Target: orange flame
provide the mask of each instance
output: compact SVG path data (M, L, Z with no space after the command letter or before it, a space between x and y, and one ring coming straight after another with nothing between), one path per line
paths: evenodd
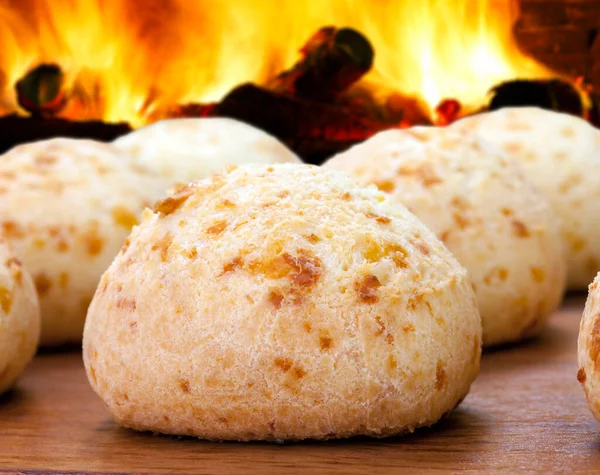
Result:
M363 81L383 92L396 90L423 98L432 112L440 101L446 98L457 98L464 104L476 105L483 100L488 89L502 80L549 76L551 72L519 51L510 30L518 14L517 0L345 0L325 1L303 0L237 0L233 2L214 0L146 0L142 2L123 0L0 0L0 111L18 111L14 86L27 71L41 63L56 63L63 69L70 94L69 104L60 116L79 119L99 118L108 121L127 121L136 126L142 125L156 109L182 103L216 101L239 83L249 81L261 83L294 63L299 48L317 29L325 25L351 26L364 33L375 48L374 68Z

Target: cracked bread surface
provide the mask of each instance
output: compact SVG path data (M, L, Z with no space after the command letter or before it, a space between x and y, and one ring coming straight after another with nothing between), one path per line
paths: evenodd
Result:
M40 333L40 312L38 298L31 277L6 241L0 240L0 394L11 388L25 368L33 358L37 349Z
M115 140L113 145L137 160L142 164L165 178L169 185L203 179L227 166L248 163L272 164L277 163L301 163L300 159L281 142L262 130L237 120L226 118L182 118L163 120L134 131Z
M89 140L65 139L52 139L17 146L0 157L0 236L9 242L32 276L39 296L42 314L41 346L49 347L81 343L84 320L87 309L102 274L116 255L145 207L164 195L164 181L109 145Z
M506 108L496 111L474 115L454 123L451 127L463 129L478 135L502 148L507 153L518 161L526 176L547 197L559 218L567 261L567 277L568 289L584 291L600 269L600 222L597 218L600 210L600 131L585 120L571 115L532 107Z
M323 167L346 172L363 185L373 184L391 195L393 200L404 205L436 233L463 266L468 270L478 302L483 328L483 345L492 345L511 342L537 334L551 313L560 305L565 290L566 266L557 218L545 196L531 185L518 165L494 145L475 135L448 127L416 127L408 129L384 131L327 161Z
M342 438L358 435L389 436L436 423L465 397L478 371L481 351L481 322L467 273L444 246L416 217L374 188L362 188L342 174L307 165L246 165L183 187L145 212L143 218L103 277L88 312L84 335L84 360L90 384L120 424L134 429L220 440L285 440Z

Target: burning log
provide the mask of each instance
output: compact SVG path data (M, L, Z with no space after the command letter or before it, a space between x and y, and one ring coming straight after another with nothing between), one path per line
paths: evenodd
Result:
M301 49L302 57L292 68L280 74L263 87L251 84L243 84L233 90L219 103L174 105L154 111L149 122L176 117L230 117L255 126L280 139L307 162L318 164L333 154L340 152L380 131L390 128L432 124L427 106L417 98L399 93L390 94L385 100L366 85L357 85L347 90L372 67L374 54L371 44L360 32L349 28L324 27L313 35ZM53 117L64 105L63 77L60 68L54 65L41 65L27 74L17 85L20 105L32 114L31 118L8 116L0 119L0 152L4 152L16 144L58 136L109 141L132 130L128 124L108 124L98 121L74 122ZM449 100L439 105L437 112L447 122L453 121L461 111L460 102Z
M66 97L63 90L63 74L59 66L52 64L42 64L27 73L16 85L17 99L20 106L29 112L34 116L54 116L63 109L66 104Z
M176 106L172 106L167 108L158 109L148 116L148 120L150 123L165 119L189 118L194 117L200 118L203 117L209 117L213 115L213 110L219 104L215 103L189 103Z
M277 93L322 101L331 101L366 73L372 66L374 54L373 48L365 36L353 29L349 28L338 29L334 27L326 27L321 29L311 37L301 50L302 57L291 69L280 74L269 83L267 87Z
M353 87L351 92L340 96L333 104L349 109L355 116L359 116L376 123L384 123L391 127L405 127L411 125L432 125L427 109L427 105L417 97L396 92L390 93L386 96L382 94L379 98L373 93L373 89L367 85Z
M341 151L369 137L375 133L395 125L384 121L375 121L353 113L348 108L311 101L296 97L279 94L252 84L244 84L231 91L220 103L210 107L208 115L233 118L261 128L284 142L307 162L318 164L331 155Z
M57 137L86 138L107 142L111 141L131 131L131 127L125 123L110 124L99 121L88 121L82 122L53 118L31 117L20 117L16 115L0 116L0 153L4 153L15 146L24 143Z
M310 163L319 163L332 154L339 152L381 130L399 125L404 116L403 111L389 108L377 103L372 94L344 94L346 90L367 72L372 67L374 52L368 40L359 32L350 28L325 27L316 32L301 49L302 57L292 68L278 75L263 87L250 84L241 85L233 90L220 103L206 104L187 104L156 112L162 118L187 117L228 117L243 121L262 129L281 140L306 161Z
M585 118L586 112L581 93L576 88L573 84L557 79L549 80L515 80L502 83L491 90L492 98L489 104L489 110L494 110L506 107L513 107L534 106L558 112L563 112Z

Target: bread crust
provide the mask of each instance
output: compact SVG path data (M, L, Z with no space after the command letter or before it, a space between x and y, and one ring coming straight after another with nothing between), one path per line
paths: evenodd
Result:
M90 307L84 333L84 361L90 383L119 423L133 429L222 440L271 440L326 439L361 435L384 437L432 424L463 400L478 371L481 348L481 323L467 273L428 229L403 207L392 204L387 196L374 188L364 189L341 174L306 165L245 166L182 188L147 212L103 277Z
M164 193L164 181L108 145L88 140L53 139L18 146L0 157L0 236L11 244L33 277L39 296L42 312L42 327L41 346L48 347L70 344L80 344L86 311L101 276L119 250L146 205L150 205Z
M566 266L557 219L547 199L531 185L518 165L494 145L475 135L459 129L435 127L415 127L410 129L385 131L329 160L323 167L348 172L363 185L374 184L391 195L393 200L406 206L430 227L468 271L477 297L483 326L483 344L488 346L516 341L539 332L547 318L561 303L565 288Z
M505 152L518 160L528 179L547 197L559 218L568 266L568 289L584 291L600 269L600 223L597 218L600 210L600 131L585 120L571 115L531 107L521 108L507 108L492 112L475 115L457 122L452 126L474 133L503 148Z
M8 244L0 239L0 394L11 388L35 354L40 336L40 309L35 289L31 278L29 274Z
M578 339L578 358L579 368L577 374L577 378L583 389L589 406L595 418L600 422L600 302L600 272L589 286L587 299L580 325L580 329Z
M171 184L184 183L205 178L213 173L219 172L228 165L240 165L246 163L274 164L279 163L301 163L300 159L282 143L274 137L259 129L239 121L227 118L179 118L160 121L132 132L117 139L113 145L137 160L144 166L159 174Z

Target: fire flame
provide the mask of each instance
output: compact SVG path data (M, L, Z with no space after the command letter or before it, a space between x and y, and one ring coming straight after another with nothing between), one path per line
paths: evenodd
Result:
M69 97L68 106L59 115L73 119L102 119L106 121L127 121L136 126L144 124L155 110L177 104L218 100L240 83L250 81L260 84L293 64L303 43L319 28L326 25L351 26L369 37L375 51L374 67L363 82L382 91L396 91L423 98L431 110L444 98L457 98L464 104L478 105L491 87L504 79L549 77L550 71L520 51L512 35L512 26L518 15L518 0L338 0L332 1L296 0L237 0L233 2L214 0L146 0L142 2L123 0L0 0L0 112L19 111L14 88L18 80L39 63L56 63L63 69Z

